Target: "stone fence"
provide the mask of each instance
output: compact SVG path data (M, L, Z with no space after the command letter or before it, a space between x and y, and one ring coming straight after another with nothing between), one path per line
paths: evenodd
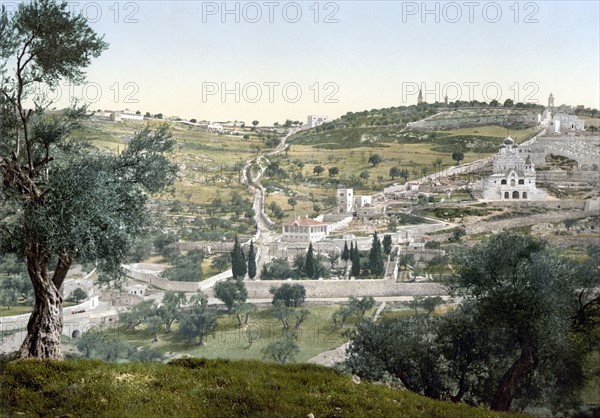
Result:
M248 299L270 299L272 296L269 291L273 287L279 287L284 284L298 284L304 286L307 298L340 298L369 296L378 297L409 296L427 296L446 295L447 293L442 285L435 283L398 283L392 278L390 279L354 280L279 280L247 281L245 282L248 293Z

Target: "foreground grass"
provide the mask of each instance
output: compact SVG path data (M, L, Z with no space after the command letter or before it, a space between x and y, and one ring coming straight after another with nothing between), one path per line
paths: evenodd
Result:
M41 361L23 361L11 362L1 367L2 413L6 416L125 416L129 417L164 416L190 417L195 416L226 417L245 416L268 417L305 417L311 412L317 417L372 416L377 417L496 417L517 415L499 414L458 404L435 401L410 392L368 383L354 383L348 375L315 365L293 365L281 366L255 361L241 361L187 359L175 361L167 365L150 363L109 364L93 360Z

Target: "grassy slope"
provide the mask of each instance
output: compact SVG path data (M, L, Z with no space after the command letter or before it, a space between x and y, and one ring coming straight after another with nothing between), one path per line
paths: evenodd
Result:
M70 360L62 362L38 361L11 362L2 367L1 383L2 391L2 413L7 416L21 415L26 416L48 415L53 416L128 416L175 416L186 417L199 416L222 417L246 416L267 417L304 417L311 412L317 417L367 416L380 417L489 417L518 415L499 414L462 405L435 401L410 392L368 383L355 384L349 377L333 370L311 365L296 365L280 366L254 361L237 362L233 361L195 359L167 365L151 363L109 364L98 361Z

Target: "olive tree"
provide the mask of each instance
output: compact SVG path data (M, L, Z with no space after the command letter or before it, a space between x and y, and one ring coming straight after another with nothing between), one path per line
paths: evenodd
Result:
M100 152L75 136L74 132L86 115L86 109L74 106L58 115L44 115L44 109L51 104L44 96L34 94L34 87L45 86L51 91L63 80L83 82L85 68L109 46L90 27L83 16L69 13L67 4L46 0L35 0L21 3L11 18L3 7L0 13L0 198L3 202L0 219L0 244L2 253L14 253L26 261L28 274L35 292L35 305L27 327L28 333L18 353L21 358L62 358L60 339L63 324L61 286L73 262L95 262L100 272L100 281L106 283L123 277L119 263L127 257L135 238L145 232L150 219L146 204L149 194L160 191L174 180L176 169L163 154L171 150L173 143L165 126L153 131L147 128L138 133L125 151L119 156ZM25 108L32 101L36 108Z

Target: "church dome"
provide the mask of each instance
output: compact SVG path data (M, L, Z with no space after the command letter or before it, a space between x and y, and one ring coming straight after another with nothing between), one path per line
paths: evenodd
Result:
M504 141L504 145L509 146L507 145L512 145L514 144L514 140L509 136L507 137L506 137Z

